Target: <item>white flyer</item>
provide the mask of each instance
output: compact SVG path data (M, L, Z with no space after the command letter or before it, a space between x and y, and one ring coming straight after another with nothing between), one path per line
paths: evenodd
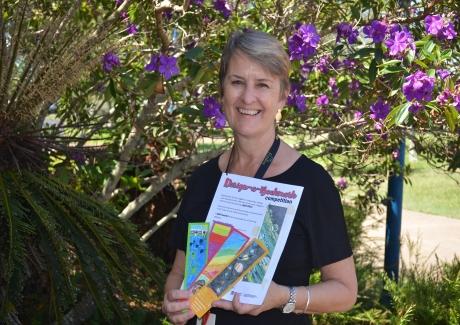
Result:
M217 221L231 225L251 238L257 238L262 241L269 250L269 254L223 298L231 301L235 292L240 293L240 302L250 304L261 305L264 300L289 234L302 193L304 187L269 181L227 173L223 173L220 180L209 211L206 221L210 223Z

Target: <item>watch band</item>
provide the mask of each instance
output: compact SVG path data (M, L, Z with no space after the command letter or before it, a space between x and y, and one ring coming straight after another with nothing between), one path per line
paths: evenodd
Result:
M296 287L289 286L289 299L287 303L283 306L283 313L290 313L294 311L295 310L296 300Z

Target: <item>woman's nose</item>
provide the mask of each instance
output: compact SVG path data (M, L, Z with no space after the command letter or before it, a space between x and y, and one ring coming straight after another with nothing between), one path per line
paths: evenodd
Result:
M248 104L250 104L254 102L256 98L256 95L254 90L253 87L247 86L243 88L242 99L243 103Z

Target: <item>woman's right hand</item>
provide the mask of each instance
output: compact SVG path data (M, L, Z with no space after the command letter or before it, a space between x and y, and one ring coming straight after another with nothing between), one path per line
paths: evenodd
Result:
M193 312L190 309L190 303L191 291L187 290L172 289L165 294L163 302L162 310L167 316L170 321L175 325L182 325L195 316Z

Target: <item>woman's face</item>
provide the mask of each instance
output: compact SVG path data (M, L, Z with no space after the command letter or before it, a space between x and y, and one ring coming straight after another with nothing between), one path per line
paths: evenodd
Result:
M273 132L276 112L284 106L286 96L280 96L280 78L272 74L267 70L244 54L237 52L230 59L226 75L223 82L223 109L227 120L235 135L250 137L257 137L267 132Z

